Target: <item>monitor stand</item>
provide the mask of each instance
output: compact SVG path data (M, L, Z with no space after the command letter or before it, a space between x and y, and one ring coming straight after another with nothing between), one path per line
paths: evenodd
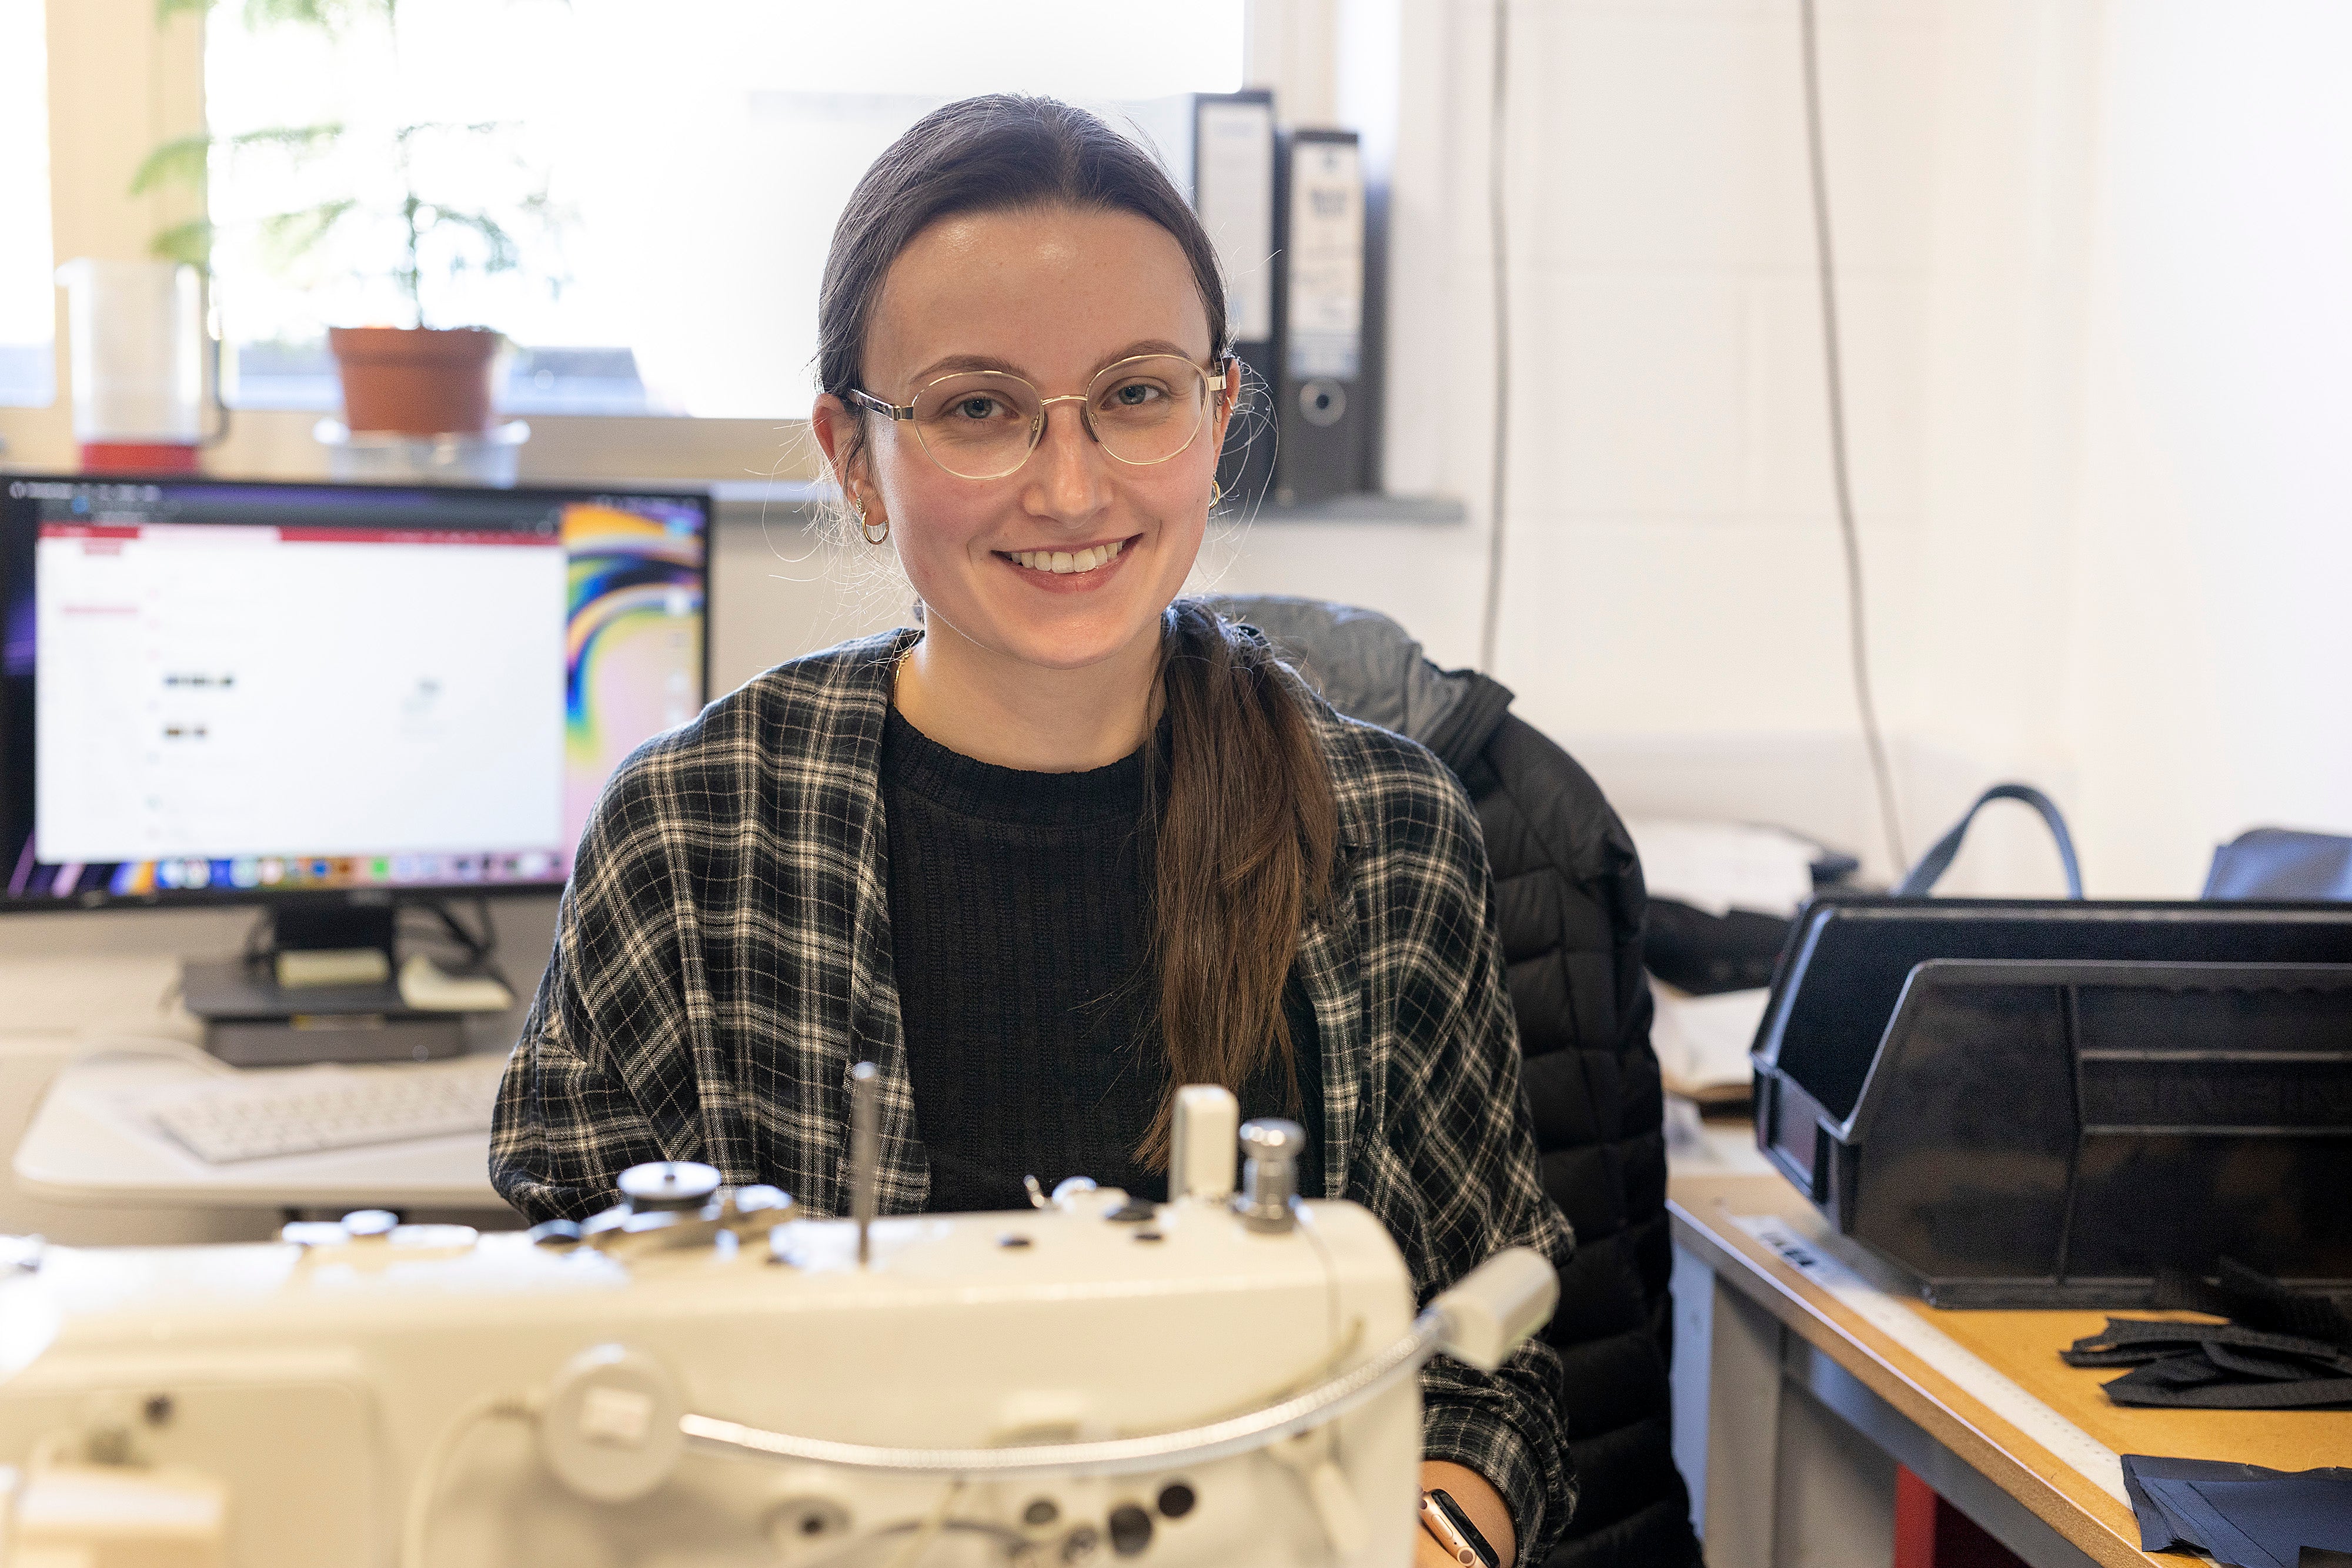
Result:
M266 949L242 958L186 962L183 968L183 998L189 1010L204 1021L205 1048L231 1066L249 1068L304 1064L424 1061L463 1054L467 1047L463 1012L415 1008L405 1001L394 976L396 905L390 898L336 898L287 900L271 911L271 938Z

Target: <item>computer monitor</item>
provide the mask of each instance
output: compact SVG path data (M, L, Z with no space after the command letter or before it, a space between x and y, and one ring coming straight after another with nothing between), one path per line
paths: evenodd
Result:
M614 766L646 737L691 718L707 698L709 498L694 492L470 488L13 476L0 479L0 907L16 910L249 903L384 905L436 895L551 892L564 883L585 818Z

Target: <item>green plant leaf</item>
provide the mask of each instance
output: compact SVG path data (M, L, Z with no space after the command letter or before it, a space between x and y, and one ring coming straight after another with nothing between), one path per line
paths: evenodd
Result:
M339 34L356 21L376 16L387 22L393 20L396 0L245 0L244 19L249 31L278 24L310 27L331 36ZM202 0L178 0L182 4L197 4Z
M289 151L299 156L311 155L329 151L345 133L346 128L341 121L298 127L269 127L244 132L229 139L230 145L236 150L257 147L274 147Z
M202 15L209 10L215 0L156 0L155 21L158 27L164 26L176 15L184 14Z
M149 153L136 171L128 191L135 196L167 184L203 188L214 140L208 133L200 132L166 141Z
M481 212L460 212L436 206L433 227L446 225L472 233L483 241L485 255L478 263L470 264L461 258L451 270L463 270L472 264L487 274L513 270L520 262L520 249L512 235L491 214Z
M215 234L215 226L208 220L196 219L159 231L150 241L150 252L155 258L192 265L209 273L211 252Z
M284 267L304 256L320 245L333 229L360 205L355 199L346 198L271 215L260 221L261 236L276 265Z

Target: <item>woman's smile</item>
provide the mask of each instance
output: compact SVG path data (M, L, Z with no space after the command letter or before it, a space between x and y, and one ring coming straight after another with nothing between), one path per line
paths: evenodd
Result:
M991 555L1011 567L1020 580L1035 589L1050 592L1086 592L1106 586L1127 559L1127 549L1140 534L1082 544L992 551Z

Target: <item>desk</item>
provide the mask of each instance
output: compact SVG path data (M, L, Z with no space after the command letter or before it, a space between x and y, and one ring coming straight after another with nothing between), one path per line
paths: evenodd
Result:
M488 1184L487 1133L209 1166L127 1113L123 1103L144 1091L203 1076L206 1070L196 1061L167 1054L100 1051L69 1061L58 1071L15 1153L13 1169L23 1190L55 1202L114 1206L163 1205L178 1207L450 1209L512 1214Z
M2099 1385L2119 1370L2068 1368L2057 1351L2105 1324L2101 1312L1949 1312L1922 1306L1885 1266L1835 1235L1801 1195L1778 1176L1684 1173L1669 1182L1669 1214L1676 1251L1676 1448L1693 1489L1710 1568L1768 1568L1889 1561L1875 1522L1857 1517L1874 1508L1867 1458L1902 1463L2035 1568L2185 1568L2201 1558L2144 1554L2114 1457L2125 1452L2245 1461L2284 1469L2352 1462L2352 1412L2257 1412L2124 1408L2107 1402ZM1790 1458L1790 1432L1824 1444L1828 1458ZM1823 1541L1824 1530L1877 1539ZM1791 1463L1813 1474L1791 1485Z

